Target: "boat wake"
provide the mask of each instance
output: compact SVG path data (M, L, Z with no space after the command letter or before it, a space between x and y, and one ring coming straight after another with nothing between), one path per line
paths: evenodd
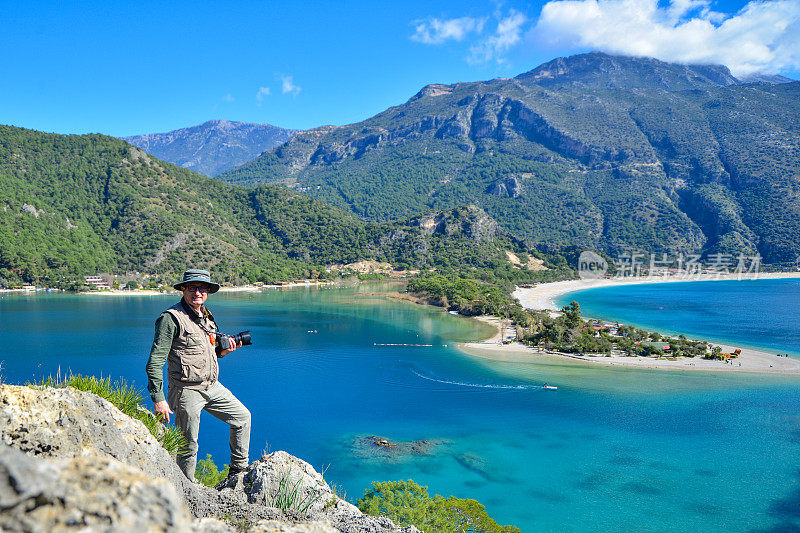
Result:
M423 375L415 370L410 370L417 376L423 379L439 383L464 387L489 389L510 390L531 390L542 389L542 386L530 385L514 385L492 384L485 384L471 383L439 379Z

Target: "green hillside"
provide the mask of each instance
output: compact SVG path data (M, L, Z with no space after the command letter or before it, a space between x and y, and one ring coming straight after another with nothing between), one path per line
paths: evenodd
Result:
M219 178L238 184L279 183L326 200L369 220L382 222L465 204L478 205L510 232L534 243L589 246L613 254L634 250L669 253L761 253L766 262L795 261L800 248L800 186L800 83L741 83L723 66L691 66L670 64L651 59L618 57L595 53L554 60L515 78L425 87L409 101L355 125L313 129Z
M551 265L565 265L560 258L538 254L504 231L480 209L464 207L389 224L368 223L346 211L282 187L265 185L253 188L233 186L156 159L121 140L100 135L57 135L0 125L0 285L22 281L67 286L84 275L102 272L118 273L137 272L174 276L189 266L210 267L218 278L228 283L284 280L325 274L326 265L346 264L365 259L391 263L398 268L429 269L502 279L523 279L536 274L523 267L537 254ZM506 252L517 258L514 265Z

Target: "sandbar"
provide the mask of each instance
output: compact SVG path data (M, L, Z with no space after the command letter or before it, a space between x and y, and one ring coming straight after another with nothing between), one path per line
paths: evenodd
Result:
M554 363L586 365L603 365L645 369L726 372L743 372L800 374L800 360L740 346L712 343L722 348L723 352L731 353L736 349L741 349L741 355L728 361L681 357L674 360L654 357L594 354L577 355L530 347L517 342L506 344L501 342L499 317L477 317L477 319L495 326L498 330L493 337L480 342L463 343L458 347L468 354L496 361L534 363ZM527 308L542 310L558 310L554 300L567 293L599 287L646 283L728 280L742 279L791 278L800 277L800 272L761 273L756 276L694 276L690 279L656 278L574 280L541 284L531 288L517 288L513 294Z

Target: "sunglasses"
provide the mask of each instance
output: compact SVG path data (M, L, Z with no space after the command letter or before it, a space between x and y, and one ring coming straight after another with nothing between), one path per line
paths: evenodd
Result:
M202 285L188 285L184 287L188 292L207 293L208 293L209 289L208 286Z

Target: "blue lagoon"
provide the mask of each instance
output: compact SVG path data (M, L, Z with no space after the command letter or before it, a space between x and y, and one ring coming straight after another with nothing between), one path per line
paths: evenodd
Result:
M433 493L478 499L501 524L516 524L524 531L548 530L571 531L642 531L753 530L800 527L800 412L799 377L787 376L657 372L551 364L502 363L469 356L453 344L490 336L487 326L437 310L359 293L376 289L366 286L359 289L323 289L217 294L208 303L225 331L253 330L254 344L221 361L221 381L238 395L254 414L251 460L261 451L283 449L309 462L355 501L373 481L413 478ZM19 383L66 371L123 378L144 387L144 369L156 316L178 297L22 296L0 296L0 329L7 340L1 353L3 381ZM378 435L394 441L428 440L433 444L428 454L391 457L365 456L357 443L365 435ZM207 415L201 425L200 454L212 453L218 464L227 461L227 427ZM543 382L559 385L557 392L540 389ZM375 344L423 344L432 346L379 346Z

